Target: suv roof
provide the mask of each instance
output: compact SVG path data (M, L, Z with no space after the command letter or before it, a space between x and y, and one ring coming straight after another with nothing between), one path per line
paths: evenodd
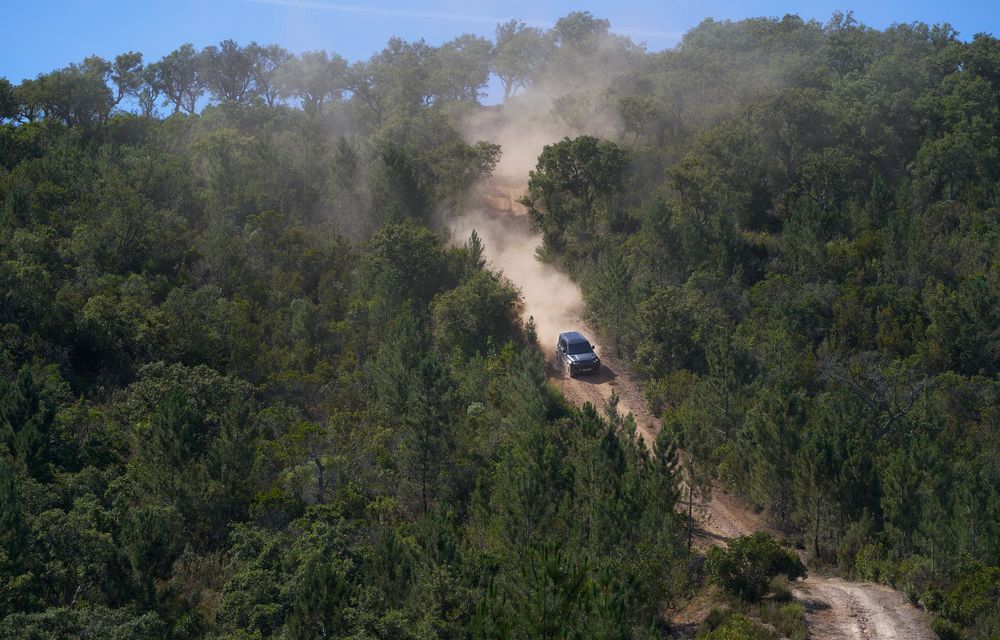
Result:
M567 343L571 344L578 343L588 343L588 340L580 333L576 331L569 332L565 332L560 334L560 338L565 339Z

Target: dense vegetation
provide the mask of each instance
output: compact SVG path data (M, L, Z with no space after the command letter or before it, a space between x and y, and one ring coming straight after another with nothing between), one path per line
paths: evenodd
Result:
M226 43L197 53L189 45L146 67L135 53L108 62L93 58L1 91L0 168L0 638L303 638L626 637L659 634L662 606L687 588L682 526L674 512L672 458L637 446L630 419L571 407L545 385L542 360L519 316L519 294L502 276L485 269L480 239L450 248L429 223L459 205L469 185L490 172L499 154L494 144L467 145L456 129L457 118L476 106L488 72L491 42L466 36L438 48L395 40L368 62L351 67L324 52L292 57L278 49ZM165 97L168 118L156 115Z
M698 489L717 477L741 491L821 563L898 586L936 613L942 637L992 638L1000 627L1000 40L917 24L872 30L839 13L826 25L795 18L702 23L673 50L649 54L587 14L570 14L547 32L512 22L498 27L496 42L466 35L438 47L395 39L368 61L350 65L338 56L227 42L199 51L187 44L154 64L131 52L110 61L93 58L15 85L0 84L0 637L230 638L663 637L666 611L696 575L676 501L675 445L686 449L684 476ZM642 377L666 428L654 452L637 444L630 419L569 406L546 385L531 326L521 326L519 292L485 265L479 237L449 247L436 227L494 167L502 149L464 140L457 123L476 109L490 72L501 79L512 108L536 87L554 95L548 116L581 133L544 149L525 199L544 238L543 254L582 282L592 320ZM800 571L765 538L752 538L743 551L767 566L754 576L733 571L735 554L716 553L708 568L719 583L757 598L767 574ZM733 614L707 637L770 637L749 618Z
M894 584L941 616L936 625L943 637L994 638L1000 631L1000 239L1000 40L983 33L963 42L950 28L904 23L878 32L839 14L825 26L793 17L726 23L707 21L686 35L678 49L647 56L636 71L616 77L608 100L591 99L593 114L617 112L623 125L615 140L569 139L547 147L532 178L527 202L544 234L547 257L572 269L583 283L592 318L645 379L648 398L664 418L665 436L687 449L693 461L690 475L703 486L711 476L724 480L786 531L799 537L816 562L834 564L845 572Z

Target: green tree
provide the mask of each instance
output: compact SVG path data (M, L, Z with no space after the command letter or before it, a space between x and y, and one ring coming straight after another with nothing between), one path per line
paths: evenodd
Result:
M429 75L435 102L462 102L477 103L487 83L492 63L493 46L487 39L469 34L465 34L441 45L435 52L434 71Z
M147 505L130 511L125 515L121 524L120 542L122 554L126 558L131 575L137 588L137 600L149 608L158 602L157 584L169 575L170 568L183 549L183 523L180 515L175 508L167 506Z
M108 63L102 60L99 66L94 59L88 59L92 64L73 65L39 76L37 80L38 100L47 118L59 121L69 126L92 127L106 120L113 106L113 98L111 90L105 83L105 69Z
M594 17L589 11L576 11L566 15L558 20L553 28L553 32L557 45L581 51L596 47L602 38L607 36L610 25L608 20Z
M13 86L7 78L0 78L0 122L12 120L17 116L17 100L16 100Z
M440 351L447 356L455 352L465 356L476 354L485 355L491 345L498 346L515 337L520 308L520 297L513 285L500 276L488 271L480 270L460 285L435 297L431 304L431 309L434 337Z
M382 227L369 241L369 254L367 259L375 285L387 300L411 300L419 309L429 303L438 292L450 287L454 280L450 265L442 250L440 239L428 229L410 224L390 224Z
M92 600L99 601L101 594L99 588L108 582L107 577L113 570L117 557L117 550L109 528L110 514L101 507L94 495L76 498L71 510L52 509L38 514L33 523L33 545L44 567L44 587L48 595L46 600L60 606L77 606L81 601Z
M488 594L478 606L475 637L496 638L515 636L551 639L566 639L587 635L600 638L616 638L627 637L628 629L622 610L599 602L598 585L589 578L586 559L575 558L557 544L553 543L537 548L528 548L516 562L512 584L503 591Z
M707 370L706 341L702 336L708 337L725 322L720 313L714 309L704 295L695 289L666 286L657 289L638 305L636 322L638 334L635 359L641 372L651 378L658 377L668 372L680 369L703 373Z
M159 61L151 65L151 80L156 92L165 95L168 104L173 104L173 114L183 110L190 114L195 112L198 100L203 93L205 84L202 74L201 57L189 42L183 45L169 54Z
M340 575L328 562L319 561L310 564L305 571L302 582L294 596L291 609L285 629L289 636L305 640L324 639L338 636L349 630L348 624L350 588L346 583L345 576Z
M0 427L4 443L12 459L33 477L45 481L51 477L53 462L53 437L52 428L56 411L56 405L28 367L24 366L19 371L15 380L0 379Z
M208 91L221 101L226 102L245 103L256 94L255 76L256 58L258 50L255 42L246 47L240 47L234 40L228 39L221 42L218 47L214 46L205 47L200 54L200 75Z
M616 353L618 357L624 356L634 348L635 334L636 296L633 290L633 278L627 260L619 252L609 252L598 265L596 271L588 280L588 285L585 290L588 303L588 314L598 325L606 328L609 345Z
M574 139L566 138L555 144L544 147L536 168L529 173L528 192L523 200L536 224L540 227L547 246L557 249L564 248L569 230L583 235L583 239L589 241L598 221L594 219L598 212L609 213L604 208L610 205L610 199L624 188L625 172L629 162L627 153L609 141L602 141L590 136L581 136Z
M793 475L795 455L799 447L798 435L802 428L803 418L802 398L793 393L790 389L779 387L759 395L757 404L749 409L747 416L747 424L752 444L751 461L750 494L758 504L765 507L782 528L789 527L794 506Z
M493 70L499 79L504 90L504 103L520 89L527 87L539 75L550 45L543 31L533 27L529 27L522 21L512 19L506 22L497 24L495 32L495 50L493 64Z
M659 115L659 107L654 99L648 96L627 96L619 99L619 110L625 132L633 135L632 144L636 144L641 136L646 132L647 128Z
M4 457L0 456L0 572L0 611L7 613L31 605L34 588L34 577L29 569L32 563L29 531L18 490L14 469Z
M26 79L13 89L13 97L17 106L16 111L16 115L17 119L27 122L33 122L44 114L43 98L44 99L41 81L37 79Z
M299 58L290 58L281 65L280 80L285 95L300 99L307 114L316 115L322 113L324 105L330 101L338 101L347 86L347 76L348 66L346 61L338 55L329 56L325 51L304 52Z
M54 638L64 638L101 636L116 640L132 639L139 640L156 640L168 633L168 627L155 611L137 615L127 608L114 609L99 605L77 608L53 608L40 613L20 613L8 616L0 621L0 638L11 639L48 640Z
M124 99L130 97L137 98L143 84L145 71L142 54L138 52L128 52L115 57L109 73L109 79L114 86L113 107L119 107Z
M438 494L439 474L447 468L454 446L454 435L451 431L455 406L455 395L454 388L445 368L434 355L424 358L413 373L414 379L409 390L408 409L404 419L407 428L406 441L408 464L419 488L420 513L426 513L432 501Z
M253 60L253 81L256 95L269 107L274 107L279 103L281 96L280 75L281 71L293 55L279 45L259 45L253 42L247 47L251 52L251 56Z

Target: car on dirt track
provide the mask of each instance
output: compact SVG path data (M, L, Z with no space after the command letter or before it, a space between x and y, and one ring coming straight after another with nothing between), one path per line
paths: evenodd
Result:
M559 366L565 370L571 378L581 374L598 373L601 367L600 360L595 351L595 347L580 333L576 331L572 331L559 334L556 349L556 355Z

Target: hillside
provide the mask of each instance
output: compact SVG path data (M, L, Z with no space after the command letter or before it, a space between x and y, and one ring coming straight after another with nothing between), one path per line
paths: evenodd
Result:
M156 62L129 51L110 61L92 57L14 85L0 78L0 638L661 638L804 637L842 628L847 637L892 638L898 619L943 638L992 639L1000 628L1000 41L987 34L962 39L946 25L903 24L876 31L838 13L826 25L796 17L701 23L674 49L654 53L609 31L608 21L577 11L545 30L514 21L498 26L494 41L464 34L439 46L393 39L369 59L352 65L331 51L293 55L279 47L226 41L200 51L186 44ZM545 364L558 330L585 327L608 364L601 377L567 382ZM504 106L480 104L490 74L506 88ZM726 509L753 516L719 530Z

